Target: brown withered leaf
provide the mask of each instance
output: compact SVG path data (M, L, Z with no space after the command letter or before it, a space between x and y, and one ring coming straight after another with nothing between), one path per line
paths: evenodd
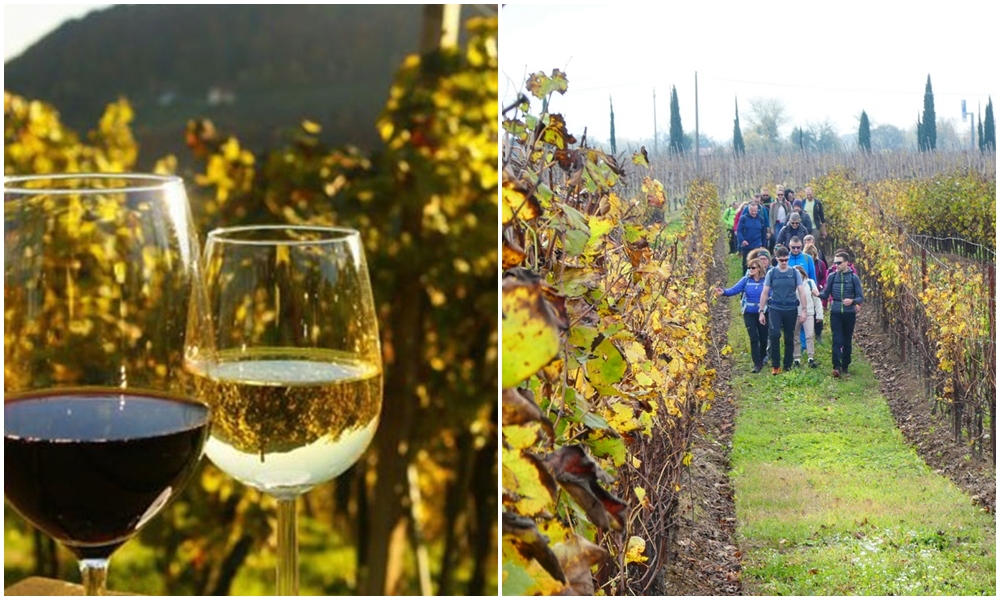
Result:
M559 149L565 149L570 145L576 143L576 139L573 135L569 134L565 119L561 114L549 114L549 122L541 132L540 138L545 143L552 145Z
M600 486L600 480L608 481L609 477L586 453L580 445L572 445L563 447L545 457L545 463L559 484L584 510L588 518L595 525L606 530L611 528L620 529L624 524L624 514L627 504Z
M505 511L502 515L502 534L508 537L520 553L527 558L536 560L553 578L565 584L567 581L561 565L557 557L548 544L548 538L539 531L534 520Z
M539 421L551 440L554 439L553 424L543 413L531 397L530 390L523 393L520 390L513 388L503 390L502 401L502 422L503 426L524 424L534 421Z
M596 590L591 568L607 560L610 555L605 549L589 541L578 534L574 534L565 541L555 544L553 550L561 565L567 580L567 586L558 595L570 595L593 596Z
M540 217L543 211L539 201L532 190L521 182L512 178L504 170L502 189L502 224L507 227L515 218L527 221Z
M527 256L522 247L516 242L509 238L511 236L503 235L503 248L502 263L505 270L519 265L524 261Z
M543 99L554 91L564 95L568 88L568 80L565 74L558 69L553 69L551 76L547 76L540 71L531 75L526 82L525 87L532 95L539 99Z
M554 154L554 159L565 172L575 172L581 170L584 165L584 155L579 149L557 149Z

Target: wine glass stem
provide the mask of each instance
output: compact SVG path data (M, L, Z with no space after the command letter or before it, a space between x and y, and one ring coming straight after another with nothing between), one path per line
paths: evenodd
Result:
M79 563L84 589L87 596L101 596L106 595L106 582L108 563L108 559L81 559Z
M277 510L277 595L286 596L294 596L298 595L299 574L298 569L298 555L296 515L296 503L297 497L279 498Z

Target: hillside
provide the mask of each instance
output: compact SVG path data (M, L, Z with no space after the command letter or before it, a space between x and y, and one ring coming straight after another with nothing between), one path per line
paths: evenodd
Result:
M221 130L234 132L255 151L270 148L305 117L323 125L323 140L333 145L352 144L371 151L378 143L374 123L385 102L394 73L405 56L418 50L423 5L118 5L65 24L4 66L6 90L50 103L59 108L63 122L82 133L94 127L106 104L124 95L137 111L134 131L139 142L141 167L169 152L184 154L183 131L189 118L211 118ZM463 7L462 20L496 10L496 6L472 5Z

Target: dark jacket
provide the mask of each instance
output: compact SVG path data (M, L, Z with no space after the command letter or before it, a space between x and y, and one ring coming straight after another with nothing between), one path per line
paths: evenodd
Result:
M741 215L737 228L737 237L738 247L742 248L743 241L748 241L748 248L755 248L765 246L765 237L767 226L765 218L759 211L756 218L752 217L748 214Z
M778 234L776 240L776 245L782 245L787 247L792 236L793 237L799 237L800 240L809 234L804 224L800 222L799 228L797 230L792 228L790 224L784 226Z
M830 313L855 313L855 306L864 302L863 293L859 277L854 272L842 273L835 271L829 275L820 297L823 301L832 296L833 300ZM844 306L842 302L846 298L851 298L854 303L849 306Z

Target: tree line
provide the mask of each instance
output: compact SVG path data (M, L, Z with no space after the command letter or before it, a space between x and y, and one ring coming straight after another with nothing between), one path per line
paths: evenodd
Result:
M782 137L778 130L790 121L783 101L776 98L751 98L749 114L745 115L748 126L743 129L740 125L739 102L736 98L733 136L730 142L719 142L704 134L699 134L698 145L718 152L725 149L737 155L753 152L838 152L855 148L867 152L917 149L922 152L944 149L962 149L968 147L966 132L957 130L952 121L937 119L930 76L927 76L922 112L918 112L914 126L908 131L887 123L874 125L866 111L862 110L856 136L852 143L838 133L829 119L816 123L795 126L787 137ZM671 87L669 133L657 131L653 140L637 140L635 148L622 148L631 150L643 146L655 148L665 147L672 156L692 151L695 144L693 135L683 129L676 86ZM977 133L972 143L982 152L996 148L993 106L990 98L985 110L985 117L979 114ZM613 98L608 98L612 104L610 146L612 153L616 154L620 145L615 136Z

